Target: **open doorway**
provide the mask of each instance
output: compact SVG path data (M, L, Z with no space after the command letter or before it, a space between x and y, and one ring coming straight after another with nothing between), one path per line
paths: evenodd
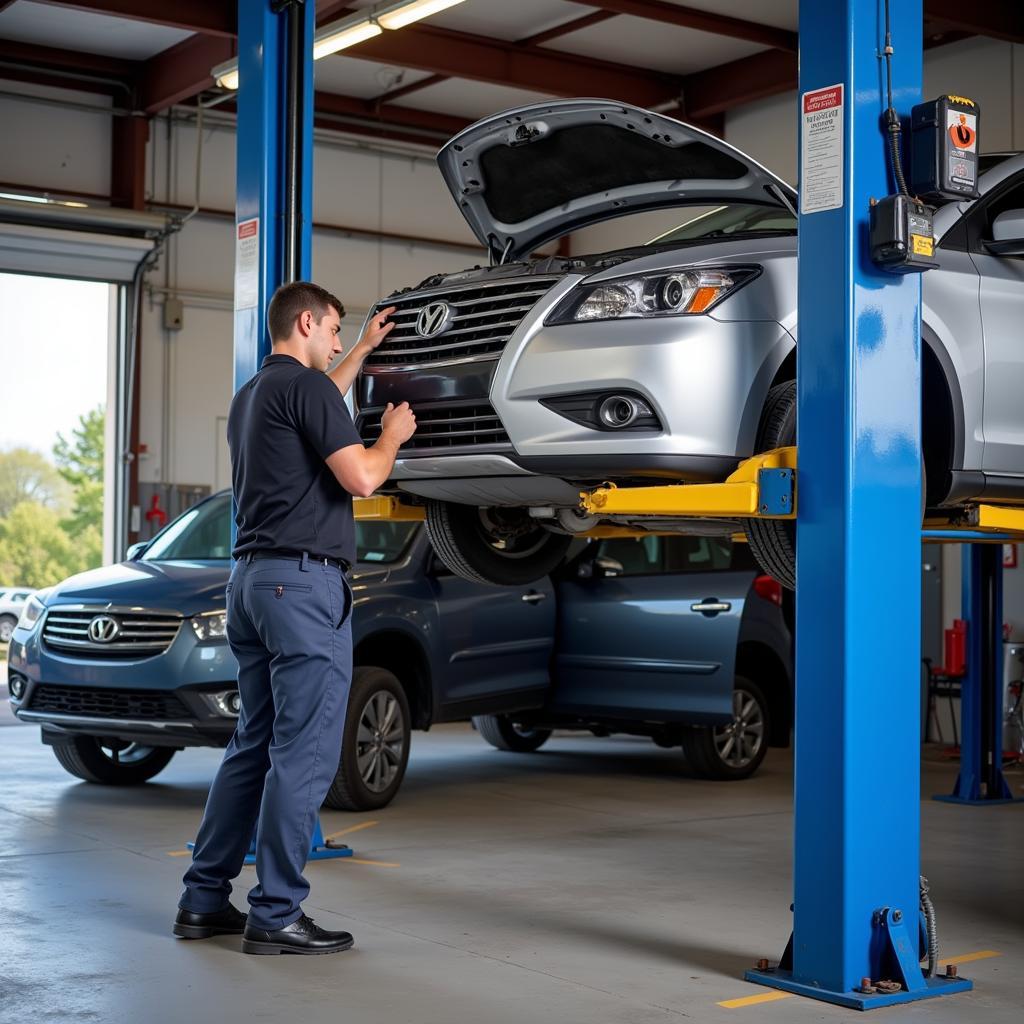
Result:
M0 273L0 588L40 588L112 560L114 554L113 467L116 390L112 374L112 321L117 318L118 286L100 282Z

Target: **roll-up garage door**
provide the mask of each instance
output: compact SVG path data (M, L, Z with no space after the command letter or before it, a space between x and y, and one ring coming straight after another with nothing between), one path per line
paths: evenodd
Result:
M124 283L130 283L140 262L152 251L156 239L167 227L167 218L149 213L63 203L42 203L13 199L0 201L0 271Z

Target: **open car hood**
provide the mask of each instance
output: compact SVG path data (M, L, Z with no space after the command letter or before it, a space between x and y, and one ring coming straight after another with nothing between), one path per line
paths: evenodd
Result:
M675 206L751 203L795 209L796 193L792 187L745 154L712 135L670 117L605 99L570 99L520 107L485 118L463 130L442 148L436 157L445 182L474 233L499 263L523 257L549 240L597 222L635 212Z

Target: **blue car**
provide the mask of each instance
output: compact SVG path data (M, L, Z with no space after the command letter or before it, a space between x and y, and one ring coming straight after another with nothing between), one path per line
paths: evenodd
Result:
M522 586L498 587L470 582L451 573L435 556L420 523L358 522L358 563L353 571L355 669L338 772L325 804L337 809L370 810L389 803L403 781L412 729L471 718L484 739L502 750L537 750L556 729L584 729L599 735L620 732L649 736L661 746L682 746L694 772L712 778L744 778L757 769L769 745L788 745L792 718L790 635L783 620L781 587L757 571L746 547L718 537L648 536L574 542L580 549L555 576ZM93 783L138 784L153 777L185 746L225 746L240 712L235 662L225 639L225 588L230 566L230 494L222 491L186 512L122 563L77 575L29 601L12 635L8 671L9 698L19 719L40 724L42 738L70 774Z

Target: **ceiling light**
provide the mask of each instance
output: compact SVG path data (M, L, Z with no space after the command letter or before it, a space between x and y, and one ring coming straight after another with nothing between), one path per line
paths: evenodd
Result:
M316 60L381 34L383 29L364 14L327 26L315 34L313 46L313 59Z
M402 2L390 4L380 9L375 18L385 29L394 30L442 11L463 2L463 0L402 0Z
M211 74L214 78L217 85L230 90L237 90L239 85L239 71L237 58L236 58L215 66L211 71Z

